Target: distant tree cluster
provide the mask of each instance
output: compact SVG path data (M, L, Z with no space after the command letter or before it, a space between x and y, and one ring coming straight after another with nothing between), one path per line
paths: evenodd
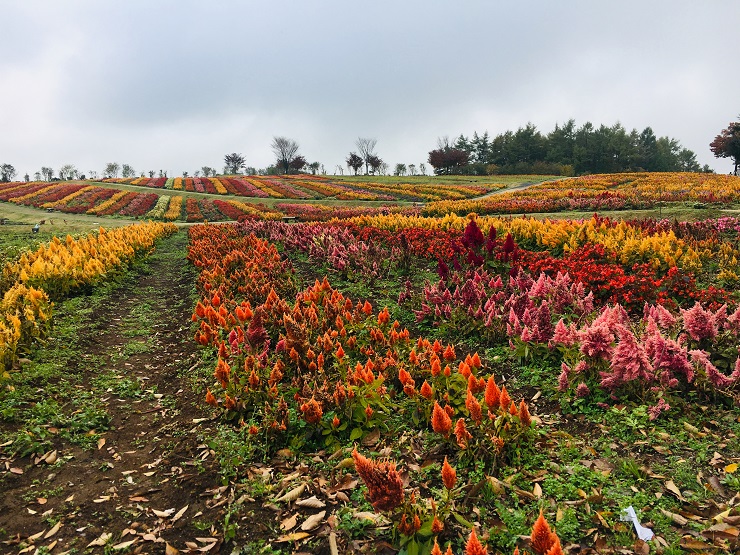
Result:
M544 136L532 123L520 128L515 132L507 130L491 139L487 132L480 136L476 131L471 138L460 135L454 142L446 139L440 141L437 149L429 152L429 163L437 174L554 174L567 175L632 171L711 171L706 165L703 169L697 162L695 153L685 148L675 139L667 137L657 137L649 126L640 132L635 129L629 132L618 123L610 127L602 125L597 128L588 121L579 128L572 119L562 125L556 125L554 130Z

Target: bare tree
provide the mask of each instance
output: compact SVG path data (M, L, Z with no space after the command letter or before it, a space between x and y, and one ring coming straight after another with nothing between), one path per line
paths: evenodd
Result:
M421 175L426 175L426 164L422 162L422 163L419 164L419 170Z
M271 144L271 148L276 157L276 163L279 169L281 169L283 173L288 173L291 166L291 162L298 156L299 145L295 140L284 137L274 137Z
M370 162L372 156L378 157L375 154L375 148L377 144L377 139L371 138L358 138L355 144L358 148L359 154L365 163L366 173L367 175L369 173L369 169L372 164Z
M128 164L123 164L121 168L122 176L124 178L129 178L134 177L136 176L136 172L132 166Z
M95 170L89 170L89 175L92 180L98 179L98 172Z

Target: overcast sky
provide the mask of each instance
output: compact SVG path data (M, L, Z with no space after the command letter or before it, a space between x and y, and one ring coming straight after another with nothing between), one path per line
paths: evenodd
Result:
M250 166L265 167L273 161L269 145L273 135L285 135L298 141L307 160L322 162L330 173L345 159L358 136L377 138L377 152L388 164L425 162L438 137L487 131L492 135L533 122L543 133L568 119L610 125L619 122L628 129L651 126L657 136L672 136L697 154L698 161L727 174L731 162L714 158L707 144L740 113L740 71L736 61L740 46L740 3L736 0L620 0L616 2L555 0L323 0L0 0L0 163L13 163L20 175L71 162L82 172L101 171L106 162L130 163L138 172L162 169L176 175L207 165L222 169L224 153L242 152Z

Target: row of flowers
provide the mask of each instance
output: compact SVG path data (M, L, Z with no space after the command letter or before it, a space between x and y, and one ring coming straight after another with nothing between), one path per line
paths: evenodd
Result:
M734 176L694 173L636 173L632 174L601 174L551 182L533 186L527 189L472 201L445 201L432 203L425 207L424 214L441 216L450 213L464 215L473 212L481 214L505 214L551 212L574 210L614 210L654 208L660 203L679 202L729 204L737 202L740 195L740 178Z
M0 305L0 373L4 374L16 364L19 357L29 348L33 341L47 334L52 312L52 300L60 299L76 289L96 283L112 270L126 266L136 257L149 252L156 240L175 231L173 224L145 223L109 230L101 228L99 232L77 239L68 236L64 241L56 238L32 252L23 253L17 261L7 264L2 270L0 285L3 295Z

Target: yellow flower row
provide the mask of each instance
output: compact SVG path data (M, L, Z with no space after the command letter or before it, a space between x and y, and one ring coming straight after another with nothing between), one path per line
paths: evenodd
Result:
M175 220L179 218L181 213L183 201L183 196L173 196L170 201L168 209L164 215L164 219L171 221Z
M116 193L107 200L100 204L94 207L87 210L86 213L94 215L99 214L106 210L127 194L128 194L128 191L123 190Z
M72 193L57 201L47 202L42 205L43 208L52 208L58 206L56 205L62 206L66 205L68 202L92 189L96 189L96 186L86 186Z
M510 232L517 242L525 248L544 248L554 251L571 251L587 243L599 243L618 255L622 263L629 264L644 262L666 268L674 265L687 270L699 270L703 267L702 259L707 260L713 256L712 252L706 250L699 252L675 235L672 231L650 234L623 222L615 225L596 218L581 221L573 220L541 220L530 218L477 217L477 222L482 231L487 234L495 226L499 238ZM462 231L467 224L469 218L450 214L440 217L409 216L397 214L384 215L365 215L352 218L348 220L360 226L371 226L394 231L409 228L418 228Z
M209 178L210 180L213 184L216 190L219 194L227 194L227 191L228 192L226 188L220 180L216 178Z

